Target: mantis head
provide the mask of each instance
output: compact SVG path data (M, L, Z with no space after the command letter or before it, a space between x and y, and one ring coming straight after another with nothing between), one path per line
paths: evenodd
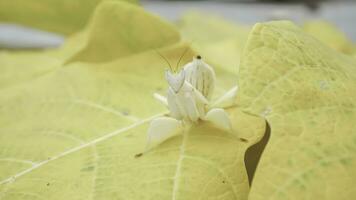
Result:
M184 69L177 73L172 73L171 71L167 70L166 69L165 76L167 81L169 85L176 93L180 90L184 83L185 79L185 73Z

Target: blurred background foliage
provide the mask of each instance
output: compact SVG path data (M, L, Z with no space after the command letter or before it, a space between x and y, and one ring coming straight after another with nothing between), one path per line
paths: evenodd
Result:
M66 37L86 29L96 6L103 1L124 1L141 5L146 9L176 23L181 33L182 38L191 43L196 50L209 57L213 64L223 63L221 59L233 66L237 65L239 58L235 55L239 55L247 38L250 28L253 24L263 21L286 19L296 22L307 32L313 35L332 48L347 54L354 54L354 45L352 41L356 39L356 27L352 25L356 17L356 2L344 0L259 0L240 0L206 1L138 0L45 0L0 0L0 48L27 48L50 47L61 45ZM216 52L225 52L220 56L216 56Z
M104 0L0 0L0 22L8 22L21 24L49 31L60 33L66 35L71 34L81 29L85 26L97 5ZM136 3L136 0L123 0L129 2Z

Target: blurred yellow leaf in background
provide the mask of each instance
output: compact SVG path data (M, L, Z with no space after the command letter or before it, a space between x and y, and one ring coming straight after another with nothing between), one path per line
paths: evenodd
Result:
M313 36L327 45L332 48L336 50L346 54L350 54L354 53L356 48L352 41L340 30L335 26L329 22L320 20L314 20L310 21L307 21L307 22L303 24L303 30Z
M97 5L101 2L108 1L119 1L130 2L136 4L138 0L0 0L0 21L14 23L62 34L67 35L77 32L84 28Z
M235 24L217 16L211 15L206 13L192 12L187 13L179 20L178 26L184 39L191 43L192 47L202 55L207 61L213 65L224 69L235 75L238 75L238 68L240 61L240 55L245 44L250 30L250 27L246 25Z

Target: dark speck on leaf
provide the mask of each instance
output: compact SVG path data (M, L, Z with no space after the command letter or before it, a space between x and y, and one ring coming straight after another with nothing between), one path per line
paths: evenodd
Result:
M327 161L323 161L319 163L321 164L321 166L325 167L329 165L330 163Z
M198 59L200 59L203 58L199 55L198 54L196 58Z
M248 140L244 138L240 138L239 137L240 141L244 142L248 142Z
M222 183L226 183L224 179L222 182Z
M121 113L126 116L129 115L129 111L125 111L127 110L121 112Z
M345 159L346 158L340 160L340 162L344 165L350 165L351 164L351 160L347 158Z
M48 183L45 185L50 186L50 183Z
M81 171L92 171L96 168L93 166L88 166L86 167L81 169Z
M135 158L138 158L142 156L143 154L144 153L139 153L135 155Z

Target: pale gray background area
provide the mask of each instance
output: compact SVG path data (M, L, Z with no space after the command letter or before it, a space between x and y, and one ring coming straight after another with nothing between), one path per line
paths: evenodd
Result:
M315 19L324 19L332 22L345 32L347 36L356 42L356 1L347 1L339 0L323 2L319 4L319 9L313 12L303 4L299 3L282 4L272 3L252 3L252 1L245 0L245 2L221 1L169 1L147 0L141 0L142 5L148 10L165 18L172 21L176 21L182 15L186 12L193 11L200 11L222 16L231 21L241 23L249 24L251 25L257 22L265 21L273 19L289 19L294 21L300 23L306 20ZM37 30L30 29L9 24L0 24L0 47L11 48L29 48L52 47L60 45L65 40L62 36Z
M342 30L351 38L356 42L356 1L347 1L339 0L323 2L319 4L319 8L314 12L307 8L306 4L298 3L283 4L269 3L240 3L224 1L198 1L190 2L186 1L182 2L178 1L172 1L166 2L150 0L141 0L142 3L146 9L162 16L170 20L176 20L183 14L188 11L194 10L203 11L209 13L220 15L231 21L250 24L269 20L279 18L289 19L300 23L306 20L315 19L324 19L330 21L336 25Z

